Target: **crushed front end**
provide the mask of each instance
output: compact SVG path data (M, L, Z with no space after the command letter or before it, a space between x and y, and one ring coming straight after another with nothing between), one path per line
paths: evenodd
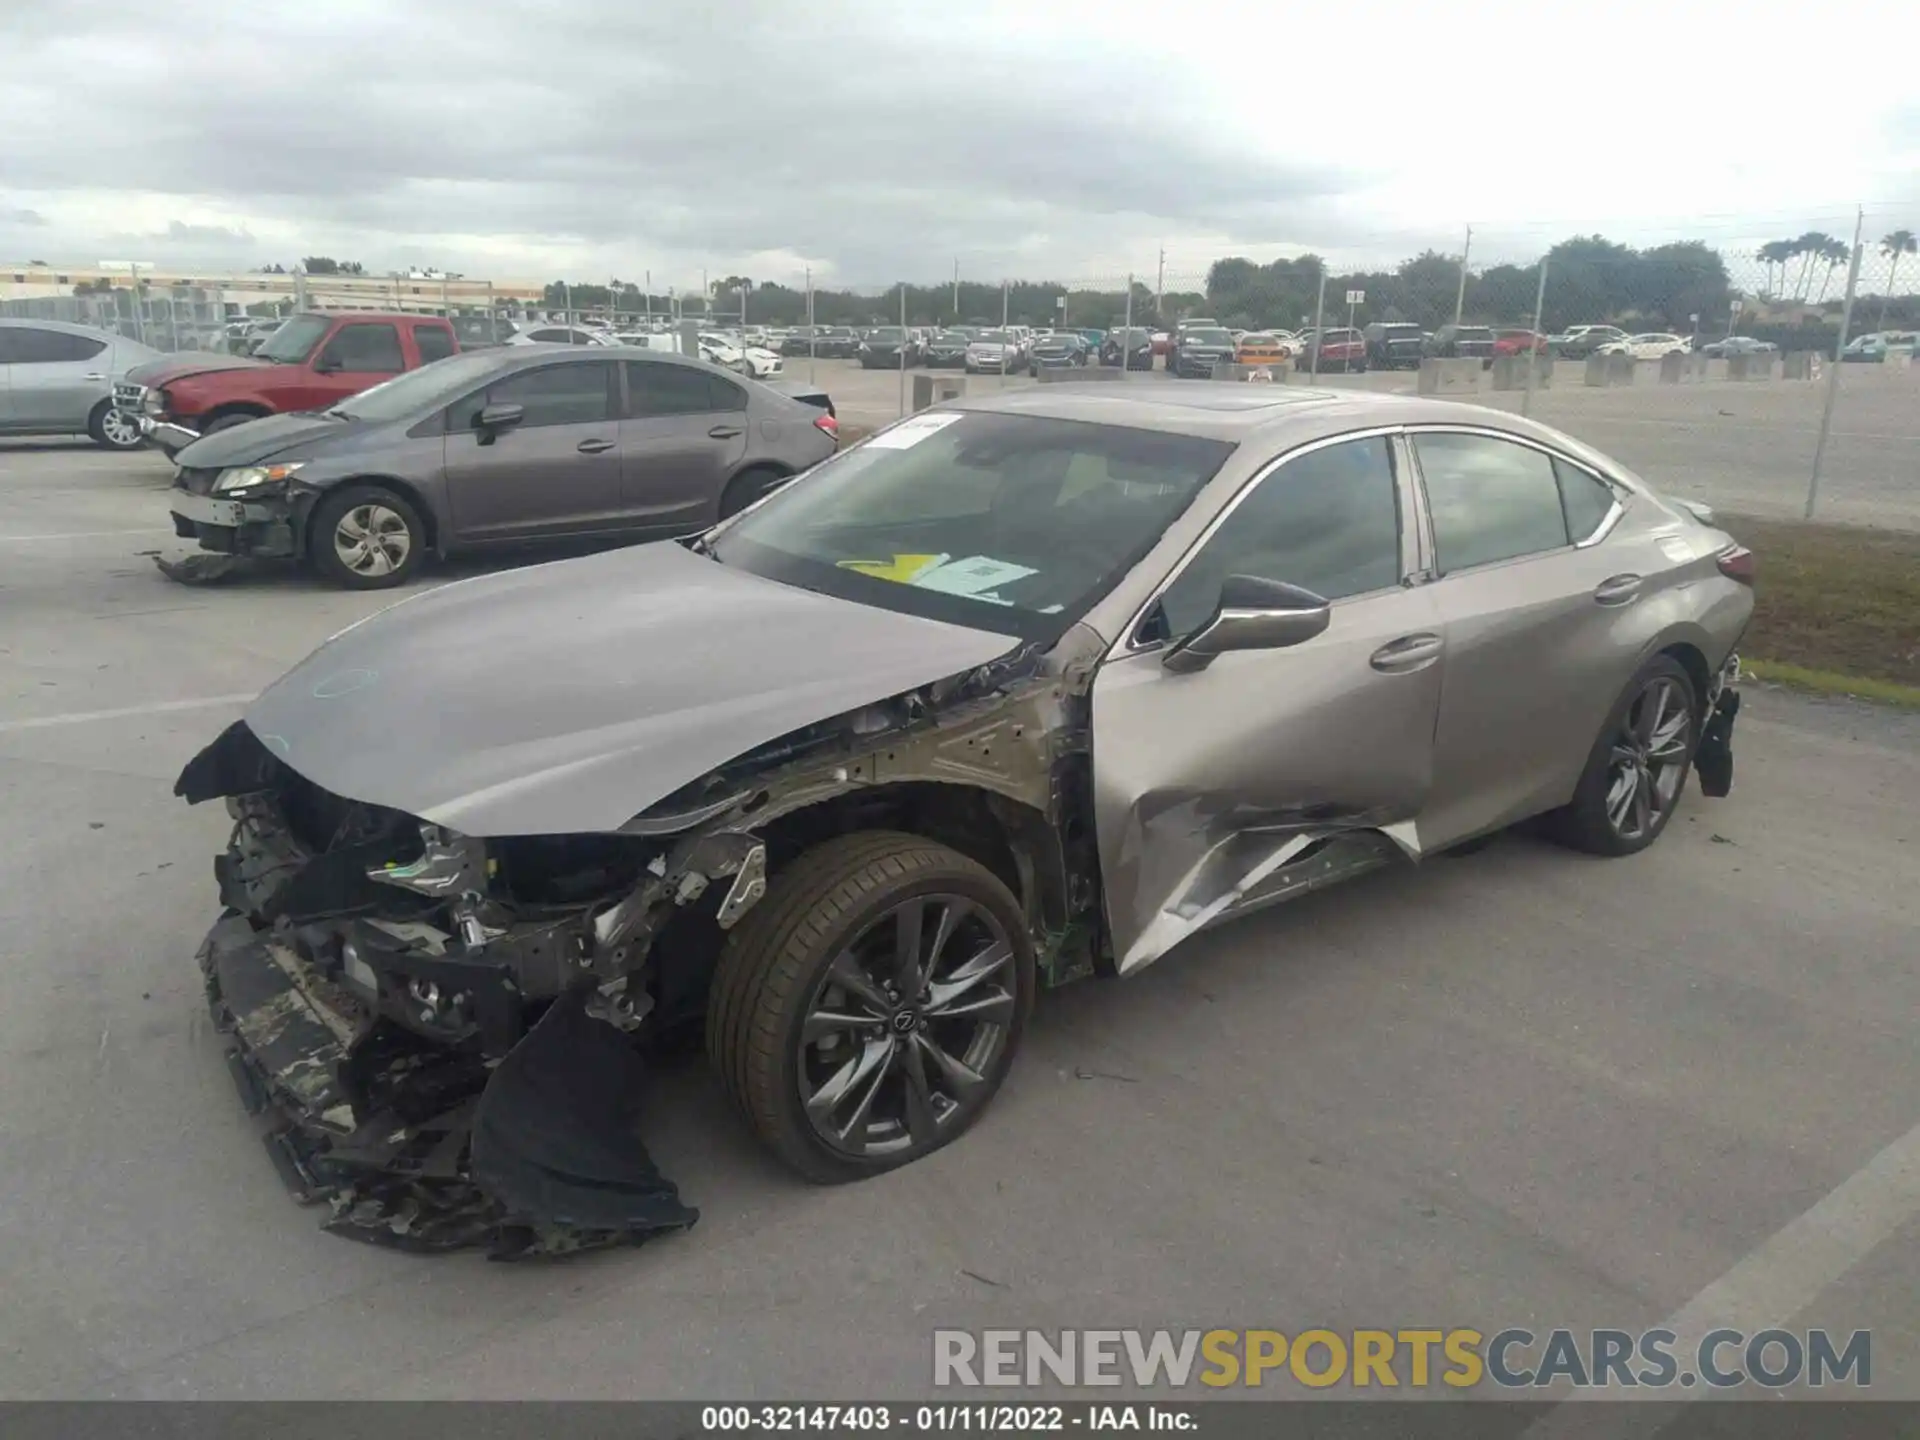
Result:
M216 868L224 911L198 952L212 1012L246 1109L268 1118L267 1149L296 1197L330 1207L324 1228L375 1243L423 1252L484 1245L495 1258L551 1255L637 1241L696 1221L635 1134L636 1107L647 1082L638 1035L654 1003L626 959L646 956L652 925L731 866L740 885L753 885L751 850L703 854L696 884L662 842L627 836L532 837L482 842L380 807L342 799L302 778L238 721L186 767L175 791L191 802L224 797L235 826Z

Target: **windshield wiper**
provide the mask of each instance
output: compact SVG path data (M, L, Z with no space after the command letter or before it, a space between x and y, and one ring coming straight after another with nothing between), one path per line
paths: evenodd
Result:
M323 412L324 417L348 421L358 418L345 409L336 407Z

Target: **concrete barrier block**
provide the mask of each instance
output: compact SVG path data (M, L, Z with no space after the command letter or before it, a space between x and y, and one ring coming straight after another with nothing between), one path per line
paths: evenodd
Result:
M1594 354L1586 358L1583 380L1586 386L1605 387L1609 382L1609 372L1608 361L1610 357Z
M1889 349L1883 356L1881 363L1884 368L1899 370L1907 370L1912 367L1913 353L1909 351L1897 351Z
M1422 360L1418 374L1417 389L1420 394L1448 394L1477 392L1480 388L1483 371L1482 362L1476 358L1427 358Z
M1817 380L1823 372L1823 355L1814 351L1790 351L1781 356L1783 380Z
M1293 370L1290 362L1283 361L1278 363L1244 364L1228 362L1217 364L1212 368L1211 379L1218 381L1265 383L1287 383Z
M929 373L923 373L912 376L912 409L916 413L934 404L963 396L966 391L966 380L964 376L952 376Z
M1633 385L1638 364L1630 354L1617 354L1604 357L1607 362L1607 382L1609 386Z
M1685 370L1686 355L1674 353L1661 357L1659 364L1659 381L1663 384L1677 384L1681 383Z

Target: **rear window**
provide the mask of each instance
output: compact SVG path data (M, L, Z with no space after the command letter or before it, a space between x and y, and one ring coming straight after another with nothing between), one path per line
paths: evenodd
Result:
M1188 329L1182 336L1183 343L1207 345L1227 345L1233 343L1232 335L1223 328Z

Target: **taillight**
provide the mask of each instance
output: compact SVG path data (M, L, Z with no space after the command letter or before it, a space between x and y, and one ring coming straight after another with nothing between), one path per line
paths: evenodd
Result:
M836 418L832 414L823 413L814 419L813 423L814 427L822 431L837 442L839 435L839 426Z
M1750 585L1754 583L1757 565L1754 555L1745 547L1735 544L1722 551L1716 558L1717 565L1722 574L1742 584Z

